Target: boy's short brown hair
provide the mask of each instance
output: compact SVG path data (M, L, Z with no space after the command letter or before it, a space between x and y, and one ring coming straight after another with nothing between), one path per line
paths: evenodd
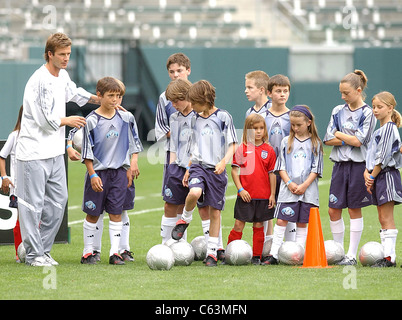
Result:
M215 89L212 85L211 83L206 80L200 80L192 85L189 90L187 94L186 100L190 101L192 104L207 105L211 108L214 106L215 96Z
M269 79L268 86L268 91L271 92L274 86L288 86L290 92L291 86L290 81L288 77L280 74L278 74L273 76Z
M126 88L123 82L120 80L116 78L114 79L117 81L121 88L120 95L123 96L125 95L126 89Z
M96 90L97 93L98 91L102 97L106 92L118 92L120 93L122 88L118 81L113 77L103 77L105 78L101 78L97 83Z
M72 43L71 39L66 35L62 33L55 33L48 37L45 47L45 50L44 57L47 62L49 62L49 58L48 54L49 50L54 55L56 50L59 48L71 47Z
M245 77L246 80L254 80L255 86L258 88L264 87L266 93L268 89L269 75L263 71L259 70L255 70L257 71L252 71L246 74Z
M191 63L189 58L183 53L175 53L168 57L167 63L166 66L168 71L170 66L170 65L176 63L180 66L184 66L186 69L187 70L191 68Z
M189 90L191 86L191 82L185 79L178 78L170 82L166 89L165 94L166 98L171 101L176 101L180 100L181 101L186 100L186 97Z

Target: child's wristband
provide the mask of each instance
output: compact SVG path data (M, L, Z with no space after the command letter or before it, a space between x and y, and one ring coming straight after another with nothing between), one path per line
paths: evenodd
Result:
M292 181L293 180L289 180L286 182L286 186L288 186Z
M373 180L375 180L376 177L375 177L371 175L369 175L369 178Z
M239 189L238 188L238 193L239 193L245 189L242 187Z
M1 180L7 179L9 177L7 176L3 176L2 175Z
M190 168L190 166L188 166L187 165L186 170L189 170Z
M345 144L345 141L342 141L342 146L346 145Z
M90 178L91 179L95 177L100 177L96 174L98 173L95 173L91 175Z
M71 147L73 146L71 145L67 145L66 148L66 150Z

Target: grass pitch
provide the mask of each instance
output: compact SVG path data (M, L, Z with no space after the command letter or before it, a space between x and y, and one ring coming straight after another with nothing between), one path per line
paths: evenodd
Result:
M54 244L51 254L61 265L54 268L35 268L14 262L14 246L0 246L0 290L2 299L133 299L156 300L207 300L226 299L235 300L310 299L401 299L402 269L400 265L402 261L402 246L400 235L397 242L397 268L379 269L364 267L359 264L355 267L346 267L336 266L326 269L305 269L289 266L238 266L220 265L216 268L206 268L201 261L196 261L187 267L174 266L170 271L154 271L149 269L145 259L147 251L154 245L160 243L160 223L163 212L163 201L160 195L162 170L162 164L149 164L146 150L139 157L139 163L141 174L136 182L136 196L135 209L129 212L131 223L130 245L135 257L135 262L120 266L108 265L109 240L108 229L108 222L106 218L102 243L103 247L101 264L95 266L81 265L80 260L83 246L82 221L86 215L80 210L81 205L85 166L76 162L69 162L69 225L71 229L71 244ZM327 210L329 183L333 164L327 159L331 149L326 148L324 174L320 184L320 213L324 240L332 239ZM379 225L376 207L363 208L364 228L360 246L369 241L379 241ZM224 243L234 223L233 210L236 191L230 176L226 207L222 214ZM195 212L194 218L188 230L189 241L202 233L200 218ZM345 210L344 217L346 227L344 248L348 249L349 235L349 217ZM252 229L250 223L244 230L243 239L252 244ZM401 208L396 206L395 215L397 227L401 230L402 221ZM178 291L178 284L182 284L182 288Z

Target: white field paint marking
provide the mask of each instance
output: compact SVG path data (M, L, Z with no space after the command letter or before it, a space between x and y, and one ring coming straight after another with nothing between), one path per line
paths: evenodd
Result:
M132 212L128 212L128 215L138 215L146 213L155 212L159 212L164 210L164 207L160 207L158 208L154 208L137 211ZM69 222L68 225L69 226L82 223L84 222L84 219L80 220L77 220ZM322 185L326 185L330 183L330 180L327 180L323 181L319 181L318 185L320 186ZM236 198L237 194L234 195L226 196L226 200L231 200ZM71 206L67 208L70 210L75 210L81 208L81 206ZM148 197L143 196L139 196L134 199L137 201L143 200L147 198ZM149 195L149 197L153 197L160 196L162 195L159 193L154 193ZM109 217L105 215L104 219L109 219Z

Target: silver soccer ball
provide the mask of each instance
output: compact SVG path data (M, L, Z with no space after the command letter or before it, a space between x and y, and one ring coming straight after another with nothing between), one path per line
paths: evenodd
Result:
M225 262L230 265L245 265L250 263L251 262L252 254L252 247L244 240L234 240L227 245L225 255Z
M272 240L274 239L270 238L265 241L263 246L262 257L265 257L269 255L270 253L271 248L272 244Z
M26 252L25 248L23 244L23 242L21 242L17 249L17 255L21 263L25 263L26 256Z
M369 266L374 265L376 261L384 258L384 251L383 247L380 243L373 241L369 242L368 242L361 247L359 254L359 259L362 265L365 266Z
M173 243L169 246L172 251L173 251L175 262L174 264L177 266L188 266L194 261L194 257L195 255L193 247L188 242L183 240L184 241L177 241Z
M162 244L158 244L149 249L149 250L146 256L146 261L149 268L153 270L170 270L173 266L175 262L174 257L173 251L167 246Z
M79 129L74 133L73 140L73 145L74 149L75 149L79 152L81 152L82 147L83 135L83 129Z
M333 240L326 240L324 243L326 256L328 264L335 264L343 259L344 255L344 250L341 244L340 243Z
M194 260L198 261L199 260L203 260L206 258L207 246L205 236L197 236L191 241L191 245L193 248L195 254L194 259Z
M288 265L298 265L303 264L304 254L304 249L302 245L294 241L285 241L281 246L279 249L278 254L278 258L280 263Z

